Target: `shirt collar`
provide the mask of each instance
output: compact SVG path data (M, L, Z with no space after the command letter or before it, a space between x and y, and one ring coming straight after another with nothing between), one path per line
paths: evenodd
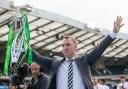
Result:
M65 61L74 60L75 60L75 56L74 56L70 59L66 57L65 60Z

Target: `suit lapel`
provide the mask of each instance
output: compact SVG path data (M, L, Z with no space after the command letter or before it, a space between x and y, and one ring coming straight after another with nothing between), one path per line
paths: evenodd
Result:
M49 88L50 89L56 89L56 84L57 80L56 82L56 77L58 70L58 69L61 64L65 59L65 58L57 56L54 56L53 59L52 68L54 68L50 70L52 70L51 75L51 82Z
M75 61L76 63L82 78L85 85L85 87L88 87L88 89L93 89L91 86L91 85L88 79L84 69L82 69L87 66L82 64L84 63L82 62L87 62L82 60L86 60L87 59L82 59L81 56L77 56L79 57L76 57ZM85 58L86 58L86 57L85 56ZM84 66L85 67L83 67L83 66ZM91 87L92 88L90 88L90 87ZM85 89L86 89L86 88L85 88Z

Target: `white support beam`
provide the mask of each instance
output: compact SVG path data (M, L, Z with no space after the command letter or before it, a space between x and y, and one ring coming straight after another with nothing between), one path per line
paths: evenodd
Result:
M29 14L33 16L34 16L46 19L53 21L59 22L65 24L75 27L81 29L85 29L87 26L87 24L81 22L68 17L63 16L58 14L52 13L47 11L34 8L32 8L32 11L27 14ZM16 9L11 7L10 4L11 3L7 0L0 0L0 7L3 8L14 11L16 11Z
M105 35L109 33L109 30L103 29L90 29L86 26L88 25L84 23L73 19L68 17L63 16L58 14L52 13L47 11L34 8L33 8L31 12L27 13L29 14L33 16L34 16L46 19L53 21L59 22L65 24L75 27L80 29L85 30L92 32L95 32L96 33ZM10 4L9 0L0 0L0 7L3 8L8 9L6 10L11 10L16 12L16 9L11 7ZM128 40L128 34L120 33L119 33L117 37L117 38L124 39Z

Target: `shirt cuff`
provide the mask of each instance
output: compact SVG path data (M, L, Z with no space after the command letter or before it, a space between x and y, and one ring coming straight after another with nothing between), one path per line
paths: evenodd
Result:
M112 31L113 32L109 32L111 33L109 34L112 39L115 39L117 35L117 33L116 33Z

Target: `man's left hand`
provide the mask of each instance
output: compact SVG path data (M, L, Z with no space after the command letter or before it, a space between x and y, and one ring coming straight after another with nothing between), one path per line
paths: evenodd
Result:
M117 33L121 30L119 29L125 24L122 24L122 17L121 16L117 16L116 21L114 21L114 27L113 32Z

